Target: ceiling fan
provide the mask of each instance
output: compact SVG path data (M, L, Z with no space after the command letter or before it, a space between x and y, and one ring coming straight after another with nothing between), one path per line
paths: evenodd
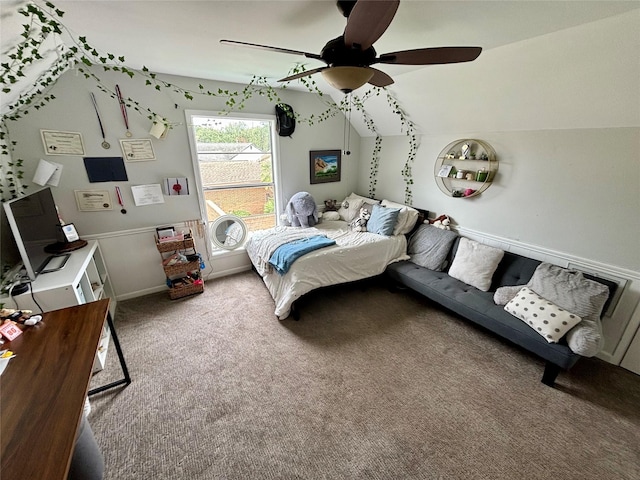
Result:
M348 93L367 83L381 88L395 83L387 73L370 66L376 64L427 65L467 62L475 60L482 51L482 47L446 47L424 48L387 53L378 56L373 46L389 26L399 6L399 0L347 0L337 2L338 8L348 20L343 35L329 41L318 54L283 48L230 40L220 40L221 44L256 48L281 53L300 55L325 62L326 66L309 70L283 78L277 81L286 82L321 72L327 82L344 93Z

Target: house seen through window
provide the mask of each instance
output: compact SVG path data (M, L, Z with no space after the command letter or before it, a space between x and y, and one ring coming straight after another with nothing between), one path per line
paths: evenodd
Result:
M276 226L276 185L274 181L275 161L273 149L274 123L271 119L225 117L210 115L200 115L192 114L190 119L192 151L196 152L194 160L196 176L199 172L201 186L200 199L209 226L221 215L231 214L242 218L251 232Z

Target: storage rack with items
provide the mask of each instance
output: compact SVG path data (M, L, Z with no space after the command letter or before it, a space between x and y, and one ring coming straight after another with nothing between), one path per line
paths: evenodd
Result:
M498 163L494 149L487 143L481 140L473 139L463 139L452 142L443 149L435 162L434 171L436 183L442 192L453 197L474 197L485 191L495 179L498 169Z
M195 244L191 231L166 236L162 236L163 230L158 229L159 234L156 238L156 246L161 256L163 268L169 289L169 296L172 300L204 292L204 284L201 273L201 259L195 248Z

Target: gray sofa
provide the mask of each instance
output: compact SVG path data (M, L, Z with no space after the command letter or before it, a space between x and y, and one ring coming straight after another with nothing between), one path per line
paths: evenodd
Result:
M481 326L523 348L537 355L547 362L542 378L542 383L552 387L559 372L571 368L581 357L570 349L566 342L550 343L526 323L507 312L502 305L497 305L494 300L494 294L497 288L504 286L525 285L542 262L506 251L492 277L489 291L482 291L450 276L446 268L442 271L433 270L416 264L409 260L392 264L387 267L386 274L392 281L392 286L404 286L421 294L451 311ZM602 311L605 311L617 285L613 282L584 274L584 277L601 283L609 287L609 295ZM446 255L445 265L451 266L461 237L456 237Z

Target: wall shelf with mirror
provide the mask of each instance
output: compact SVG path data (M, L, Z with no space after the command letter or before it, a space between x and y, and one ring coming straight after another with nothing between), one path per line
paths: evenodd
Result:
M493 182L498 171L498 163L494 148L484 141L476 139L461 139L450 143L440 152L434 166L434 175L436 183L442 192L451 197L469 198L477 196L486 190Z

